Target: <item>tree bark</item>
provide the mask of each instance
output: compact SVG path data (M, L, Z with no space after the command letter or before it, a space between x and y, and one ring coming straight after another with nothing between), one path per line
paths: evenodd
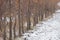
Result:
M6 40L6 23L5 22L6 18L4 16L4 40Z
M29 1L28 8L27 19L27 30L31 29L30 26L31 28L30 16L31 15L30 8L30 0Z
M21 22L21 18L20 9L20 0L19 0L19 4L18 15L19 27L19 35L20 37L22 35L21 31L22 32Z
M14 40L16 36L16 30L15 32L16 24L16 18L15 18L14 29L13 27L14 35Z
M9 30L9 40L12 40L12 24L11 13L11 0L9 0L9 7L10 19Z

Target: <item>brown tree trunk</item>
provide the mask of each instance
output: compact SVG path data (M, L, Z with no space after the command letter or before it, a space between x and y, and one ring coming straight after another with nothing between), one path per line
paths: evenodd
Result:
M6 18L4 16L4 32L3 36L4 38L2 39L6 40L6 23L5 22Z
M0 30L2 33L2 26L1 28L2 24L2 16L0 19Z
M21 34L22 30L21 23L21 16L20 11L21 13L20 8L20 0L19 0L19 4L18 15L19 27L19 36L23 35Z
M11 0L9 0L9 7L10 19L9 30L9 40L12 40L12 24L11 13Z
M30 17L31 14L30 9L30 0L29 1L28 8L27 19L27 30L29 30L31 26Z
M10 37L9 40L12 40L12 20L10 16L10 25L9 29L10 31L10 35L9 33Z
M22 19L21 21L22 25L22 33L24 33L23 21L23 13L21 16L22 16L21 20Z
M16 18L15 18L14 29L13 27L14 35L14 40L16 36L16 29L15 31L16 25Z

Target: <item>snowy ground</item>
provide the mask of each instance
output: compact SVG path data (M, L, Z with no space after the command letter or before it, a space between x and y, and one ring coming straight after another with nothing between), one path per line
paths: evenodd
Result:
M23 35L25 36L21 37L25 39L22 39L23 40L60 40L60 13L58 11L60 10L56 11L57 12L59 13L55 13L52 18L48 19L49 20L44 21L41 23L39 23L37 24L35 29L34 30L30 30L30 31L24 34ZM21 39L22 38L16 38L18 39L16 40L21 40Z

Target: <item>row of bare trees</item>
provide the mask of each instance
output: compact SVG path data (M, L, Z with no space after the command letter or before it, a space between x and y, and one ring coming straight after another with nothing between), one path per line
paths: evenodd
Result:
M1 36L0 37L3 37L3 40L14 40L17 36L21 37L23 33L31 29L33 29L34 26L40 21L41 21L50 16L54 13L56 6L55 8L56 5L55 4L56 0L55 2L51 0L3 0L3 3L1 7L0 5L0 35L3 35Z

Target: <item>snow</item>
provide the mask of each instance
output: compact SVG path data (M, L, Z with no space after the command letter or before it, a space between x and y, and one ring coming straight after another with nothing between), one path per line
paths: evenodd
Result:
M53 14L53 17L47 20L37 24L36 25L34 29L35 30L30 30L27 32L23 34L22 38L19 39L18 37L17 40L60 40L60 13L59 12L55 12L55 14ZM60 10L56 10L59 11L60 11Z
M10 18L8 17L6 17L7 22L10 22Z
M57 5L60 6L60 2L58 2Z
M55 11L58 12L60 12L60 10Z

